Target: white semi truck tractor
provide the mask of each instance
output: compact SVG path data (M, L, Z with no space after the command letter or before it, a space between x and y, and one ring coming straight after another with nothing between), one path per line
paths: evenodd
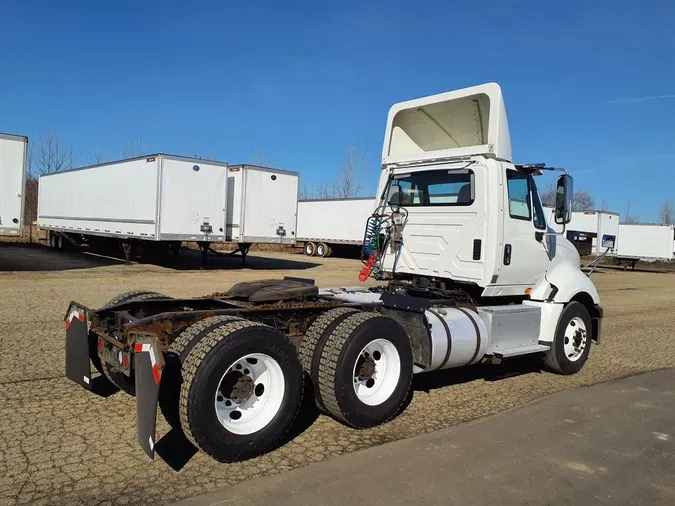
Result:
M219 461L236 461L250 458L275 448L293 423L302 401L304 375L309 377L318 410L349 426L366 429L388 421L400 412L410 391L412 375L527 355L553 374L574 374L587 362L592 341L599 342L603 314L595 286L580 269L580 257L572 244L548 227L534 181L546 166L513 164L508 126L500 86L488 84L395 104L389 113L385 135L377 209L367 221L361 279L372 276L381 281L377 287L317 288L312 280L292 278L239 283L226 292L199 298L173 298L149 291L125 292L95 311L73 301L66 312L66 376L95 393L98 384L109 383L137 398L137 439L147 454L154 458L157 405L169 423L197 447ZM565 171L558 180L555 222L564 225L571 217L572 179ZM102 374L93 378L91 364Z

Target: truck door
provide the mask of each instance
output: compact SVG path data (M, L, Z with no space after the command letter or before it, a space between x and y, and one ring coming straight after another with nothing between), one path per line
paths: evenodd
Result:
M528 287L533 287L544 275L548 267L549 258L544 245L544 234L546 230L546 222L533 177L529 174L511 169L507 169L505 191L504 230L503 249L501 253L502 268L496 284L501 285L523 285L523 291Z

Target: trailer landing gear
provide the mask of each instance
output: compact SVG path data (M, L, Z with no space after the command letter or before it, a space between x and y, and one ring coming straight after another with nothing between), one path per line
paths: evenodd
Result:
M218 256L233 256L240 252L242 259L242 265L246 265L246 260L251 243L238 243L236 249L230 252L224 253L215 250L210 247L210 243L199 243L200 248L202 252L203 259L205 262L206 256L209 251Z
M133 249L133 244L130 242L122 242L121 244L125 259L125 264L128 264L127 265L131 263L131 256Z

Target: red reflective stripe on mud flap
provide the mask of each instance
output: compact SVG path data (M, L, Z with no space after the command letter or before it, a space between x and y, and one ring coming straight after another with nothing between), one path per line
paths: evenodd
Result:
M65 330L69 330L68 329L74 317L76 317L82 322L84 322L84 313L76 310L72 310L65 324Z
M154 364L152 367L153 375L156 383L157 385L160 381L160 374L159 369L157 364Z

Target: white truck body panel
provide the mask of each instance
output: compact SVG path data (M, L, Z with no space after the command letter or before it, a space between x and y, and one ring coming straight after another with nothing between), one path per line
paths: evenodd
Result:
M659 260L675 260L674 249L675 234L673 225L631 224L622 224L618 227L620 231L616 251L616 256L623 257Z
M382 155L382 165L411 163L478 155L511 161L511 147L509 129L501 89L495 82L398 103L391 108L388 116Z
M227 240L243 243L266 243L295 244L296 232L299 180L298 173L284 170L248 165L230 166L228 178L228 196L232 205L228 207L226 222L226 236Z
M299 201L298 206L298 219L297 240L308 242L322 242L328 244L347 244L362 245L367 218L375 211L377 200L371 197L365 198L336 199Z
M22 136L0 133L0 236L20 236L23 225L24 205L26 174L26 156L28 139Z
M226 203L227 164L223 163L164 155L153 155L147 157L121 161L41 176L39 186L38 213L38 225L40 229L122 238L134 238L157 241L224 240ZM212 226L213 233L207 236L200 229L205 222Z

